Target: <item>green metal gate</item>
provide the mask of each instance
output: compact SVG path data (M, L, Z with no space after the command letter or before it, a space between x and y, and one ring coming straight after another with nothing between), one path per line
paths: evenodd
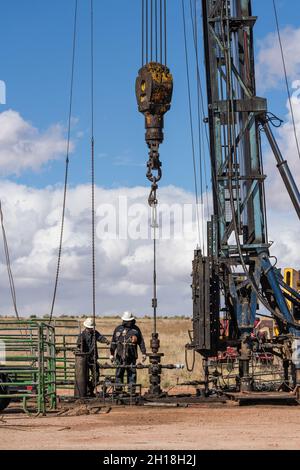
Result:
M1 379L0 386L0 401L9 400L22 400L25 412L34 409L34 412L44 414L49 409L54 409L56 406L56 360L55 337L55 328L45 322L34 321L0 320L0 341L4 354L0 366L0 375Z

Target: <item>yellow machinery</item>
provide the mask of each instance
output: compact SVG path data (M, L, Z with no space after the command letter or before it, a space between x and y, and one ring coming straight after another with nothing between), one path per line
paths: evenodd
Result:
M296 291L300 293L300 271L298 271L292 268L286 268L284 271L284 282L290 287ZM288 300L287 299L287 303L290 310L292 310L292 302Z

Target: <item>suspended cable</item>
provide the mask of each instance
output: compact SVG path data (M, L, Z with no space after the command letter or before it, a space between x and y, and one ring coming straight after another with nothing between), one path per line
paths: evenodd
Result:
M68 125L67 146L65 166L64 188L63 193L63 202L61 219L59 245L57 263L56 274L53 295L50 314L50 322L52 321L55 305L57 294L61 263L62 248L63 242L65 219L67 192L68 183L69 165L70 146L71 130L73 99L74 78L75 62L76 50L77 30L77 20L78 4L78 0L75 0L74 22L73 37L72 52L71 75L70 91L69 104Z
M296 143L297 151L300 160L300 146L298 137L297 132L295 117L294 111L291 94L289 85L288 78L286 63L281 35L277 8L275 0L273 0L273 5L276 24L278 39L280 47L282 61L285 79L285 81L290 108L292 120L294 134Z
M164 0L164 48L165 46L164 52L165 50L164 64L167 65L167 0Z
M150 55L151 63L153 60L153 0L150 0Z
M90 55L91 65L91 214L92 230L91 234L92 240L92 302L93 332L93 352L94 356L93 373L94 385L95 393L97 393L97 367L96 322L96 268L95 245L95 155L94 118L94 4L93 0L90 0L90 19L91 27L90 48L91 57Z
M186 368L189 373L192 373L194 370L195 366L196 354L195 349L193 349L192 354L192 363L191 367L188 361L188 351L186 347L185 349L185 362Z
M142 55L141 53L142 59L142 67L144 64L144 57L145 39L144 25L145 11L145 0L142 0L142 19L141 23L142 27Z
M93 0L89 0L91 1L91 199L92 197L91 204L92 232L92 299L92 309L93 315L95 318L96 306L96 274L95 251L95 155L94 151L95 147L94 126L94 5Z
M201 122L200 99L200 92L201 80L199 68L198 40L197 20L196 9L196 0L194 0L195 11L193 13L192 0L190 0L190 14L193 33L195 54L196 65L197 85L197 102L198 136L199 158L200 184L201 213L202 215L202 250L204 254L205 226L204 198L203 182L204 178L203 171L203 166L202 157L203 159L202 150L202 143L201 132L202 126ZM208 206L207 211L208 213Z
M150 27L150 44L146 41L146 63L139 72L136 82L136 94L139 111L145 116L145 125L146 131L145 138L149 151L149 158L147 164L147 171L146 176L151 184L151 188L148 200L149 205L151 209L151 236L153 236L153 295L152 299L153 317L153 329L151 343L151 348L152 352L151 361L152 365L160 363L160 359L157 354L159 349L159 335L157 329L157 308L158 304L157 293L157 211L158 199L157 197L158 185L162 177L162 173L159 148L164 139L164 116L170 108L173 90L173 77L166 65L167 56L166 17L167 11L166 0L161 0L158 6L158 0L150 0L150 13L148 10L148 4L146 0L146 11L144 12L146 21L146 32ZM159 53L160 51L160 63L157 62ZM147 61L150 55L150 63ZM156 62L157 63L153 63L153 57Z
M15 313L16 316L19 321L20 319L17 304L17 300L15 288L14 279L11 267L11 263L9 250L6 233L5 229L3 212L2 207L2 202L0 199L0 214L2 231L3 239L4 250L6 263L10 288L12 301Z
M158 201L156 199L151 208L152 210L152 217L151 226L153 230L153 298L152 302L153 312L153 332L156 336L157 332L157 305L158 307L157 298L157 231L158 227L157 216L157 207Z
M158 59L158 3L157 5L158 0L155 0L155 60L157 63Z
M188 54L187 41L186 18L185 8L184 4L184 0L182 0L182 12L183 24L184 40L185 52L186 72L188 92L189 114L190 127L192 150L192 158L194 178L195 199L196 205L196 212L198 233L198 237L199 245L201 245L200 215L199 214L199 201L198 190L197 173L196 162L194 133L193 120L192 109L191 94L190 75Z
M160 63L162 63L163 57L162 59L163 51L163 31L162 14L162 1L164 0L159 0L160 2Z
M229 192L233 226L239 258L245 274L250 285L255 292L259 300L266 309L275 317L284 323L293 326L297 329L300 329L300 325L292 321L288 321L281 313L273 309L268 300L269 299L264 298L255 279L252 276L246 264L243 253L239 235L238 222L236 216L236 212L234 200L234 194L231 177L229 179L228 190ZM234 123L234 113L235 113L233 104L234 98L234 92L232 82L232 74L231 61L229 56L230 50L230 35L226 33L223 23L223 18L224 12L222 9L221 20L221 25L223 43L227 46L224 49L224 56L226 68L227 86L227 99L231 104L228 110L228 116L227 118L229 123ZM230 149L228 155L228 165L229 173L233 175L233 157L237 152L235 140L233 137L233 128L234 124L228 125L228 149ZM226 17L229 17L227 1L226 4ZM229 30L229 22L227 19L227 30ZM231 150L233 147L233 153Z
M141 48L142 64L144 65L150 62L155 62L166 65L167 63L167 0L142 0L141 8L142 20L142 43Z
M206 193L206 201L207 217L209 217L210 211L209 205L208 190L209 190L208 185L207 167L205 155L204 142L203 136L204 132L205 111L204 110L204 98L202 86L202 82L200 72L198 46L197 10L197 0L194 0L195 34L195 46L196 44L195 51L196 55L197 77L197 87L198 107L201 101L202 120L200 117L200 113L198 113L199 117L198 124L201 130L201 140L203 148L201 149L203 150L202 155L204 155L203 161L204 165L204 174ZM208 142L208 135L207 140ZM208 150L209 152L209 145Z
M146 63L148 63L148 58L149 58L148 54L149 44L149 21L148 16L149 6L148 4L149 0L146 0L146 6L145 4L146 9L145 13L146 31L146 53L145 55L146 59Z
M220 218L226 223L225 218L225 214L223 210L222 204L220 200L218 189L218 185L216 173L216 169L211 160L211 181L214 191L217 196L217 200ZM206 122L206 108L204 102L204 95L200 71L199 61L197 61L197 82L198 92L200 95L203 123ZM207 213L208 217L210 213L208 191L208 179L207 175L208 171L206 163L206 159L204 157L204 171L205 175L206 195L206 205L208 209ZM202 134L204 132L208 153L210 154L210 140L208 134L207 126L204 126L201 122ZM195 21L192 21L193 29L194 44L195 50L197 42L195 41L196 35L194 31L194 27ZM194 16L196 16L196 2L195 0L195 12ZM204 152L204 143L203 145L203 154Z

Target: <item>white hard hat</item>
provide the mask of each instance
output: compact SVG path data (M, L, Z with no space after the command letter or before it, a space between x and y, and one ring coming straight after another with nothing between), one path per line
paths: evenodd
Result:
M94 323L93 318L89 317L91 318L87 318L84 322L83 324L85 328L92 329L94 328Z
M123 316L121 318L122 320L127 322L128 321L136 320L135 319L135 318L131 312L127 311L126 310L123 314Z

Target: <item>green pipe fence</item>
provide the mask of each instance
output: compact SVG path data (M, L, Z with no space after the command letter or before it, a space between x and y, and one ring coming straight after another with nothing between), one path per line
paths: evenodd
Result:
M74 392L75 378L75 354L78 336L82 332L81 321L74 319L55 319L53 323L55 327L56 339L56 382L57 388L61 397L66 396L70 396L70 391ZM99 356L99 361L107 361L109 354L108 346L102 344L98 344ZM106 337L110 338L112 334L105 334ZM101 372L101 377L106 377L102 374ZM101 367L100 363L100 371L102 372Z
M50 325L47 318L41 319L35 318L28 320L12 320L0 319L0 342L4 342L6 354L5 362L0 365L0 398L9 398L14 401L22 401L24 411L29 412L29 406L34 409L37 414L44 414L48 411L56 408L57 397L72 397L75 383L75 354L78 336L81 332L81 324L80 320L64 318L54 318ZM98 344L100 365L102 361L107 362L109 351L106 345ZM109 377L100 367L102 382ZM7 377L6 382L2 377ZM110 338L111 334L105 335Z
M0 341L5 350L5 355L4 359L0 364L1 385L0 392L0 400L5 399L22 400L24 411L29 412L29 406L38 414L45 414L48 409L54 409L56 406L56 363L55 340L55 331L54 327L44 322L16 320L0 320Z

